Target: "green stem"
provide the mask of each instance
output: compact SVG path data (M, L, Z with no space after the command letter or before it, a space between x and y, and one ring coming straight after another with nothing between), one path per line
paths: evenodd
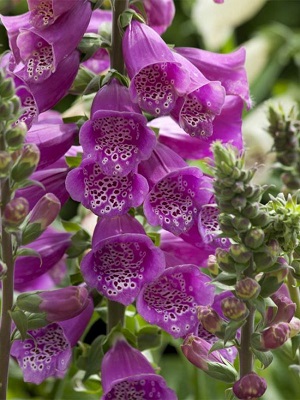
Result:
M254 329L254 322L255 308L249 305L249 314L246 321L245 325L241 328L241 344L239 352L240 376L242 377L253 371L253 355L251 349L251 337L253 333Z
M113 18L112 31L111 63L111 68L117 70L119 73L124 74L125 70L123 55L122 50L122 37L120 32L118 23L120 14L124 12L128 7L128 0L114 0L112 3ZM107 334L111 331L114 326L121 322L122 326L124 322L125 308L122 304L109 300L108 301L108 313Z
M2 227L2 259L8 269L5 277L2 282L2 296L1 319L0 342L0 358L1 362L0 375L0 399L5 400L7 391L9 362L11 342L10 343L11 325L11 317L9 313L13 306L14 286L14 265L12 241L11 235ZM1 203L2 201L1 211L1 215L3 215L4 208L9 199L10 193L9 181L7 178L2 184L1 190L2 194Z
M288 278L287 283L291 299L296 305L295 317L300 318L300 297L299 288L298 288L296 279L293 276L291 272L288 273Z

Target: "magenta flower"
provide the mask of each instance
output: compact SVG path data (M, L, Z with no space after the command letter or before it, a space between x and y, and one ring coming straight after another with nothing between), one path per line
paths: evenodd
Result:
M175 59L182 64L185 69L189 72L191 80L184 97L178 98L174 107L171 111L171 115L175 120L189 135L199 137L204 139L213 135L213 121L216 115L220 115L225 99L225 90L219 81L210 81L191 63L187 59L176 53L174 53Z
M210 284L210 278L202 273L195 265L188 264L186 265L179 265L167 268L156 280L148 284L144 285L137 299L137 309L140 315L149 323L157 325L176 338L182 337L194 331L198 323L196 312L196 307L200 305L207 305L212 303L214 295L214 287Z
M231 53L225 54L219 54L196 48L175 48L176 52L182 55L197 67L206 78L210 80L219 80L225 89L227 95L232 95L239 96L246 104L248 108L251 108L251 101L249 93L249 88L245 66L244 67L246 55L245 49L241 48Z
M164 257L162 251L153 244L138 221L129 215L125 215L118 217L101 219L97 225L93 237L93 244L92 249L83 259L81 263L81 269L84 279L89 286L95 288L101 293L111 300L119 302L125 305L129 305L134 301L141 289L142 285L150 282L163 272L165 265Z
M164 115L170 113L174 106L177 98L184 95L189 84L189 74L176 59L174 55L167 45L155 31L146 25L134 20L133 20L126 30L123 39L123 51L125 63L131 81L130 92L133 101L138 104L145 111L155 115Z
M296 309L296 304L291 300L289 296L285 296L284 294L276 292L270 297L277 306L277 311L275 311L274 307L268 307L266 310L265 319L266 325L275 324L282 322L290 322L294 316Z
M97 94L93 102L91 112L92 118L83 125L80 131L80 141L85 155L92 158L100 165L103 174L111 176L127 176L131 171L135 171L137 166L140 161L149 158L156 143L155 133L147 126L147 120L141 113L138 107L131 102L128 89L120 84L117 80L113 80L108 84L101 88Z
M155 373L154 369L142 353L128 345L124 339L119 338L111 349L105 355L102 362L101 373L102 384L104 393L100 400L135 398L150 399L177 400L175 392L167 387L164 379Z
M99 163L97 163L90 159L84 159L81 166L70 171L66 180L66 187L73 200L80 202L87 208L91 210L95 215L110 217L127 213L131 207L136 207L142 204L148 190L148 185L146 179L142 176L132 172L126 176L122 177L111 177L104 174Z
M162 35L172 23L173 19L175 15L175 6L173 0L145 0L143 2L147 17L147 24L160 35Z
M72 349L80 338L85 330L93 312L93 305L91 299L86 307L81 313L75 317L66 321L62 321L58 323L53 323L43 328L32 330L28 332L32 338L23 341L19 340L14 341L11 348L11 356L16 358L23 373L24 381L33 383L38 385L46 379L50 377L59 378L63 378L67 371L71 361L72 353Z

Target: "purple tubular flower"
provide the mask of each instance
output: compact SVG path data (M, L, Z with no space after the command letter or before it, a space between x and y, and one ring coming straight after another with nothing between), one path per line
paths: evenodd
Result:
M256 373L252 372L239 379L233 386L233 392L235 396L239 399L246 400L255 400L261 397L265 392L267 388L267 384L264 378L259 377Z
M182 66L180 62L176 61L175 56L166 44L156 32L148 26L137 21L133 20L126 30L123 39L123 51L125 63L131 81L130 90L131 96L134 102L138 104L145 111L157 116L168 114L173 108L178 97L184 95L189 84L189 74Z
M203 73L208 80L219 80L225 89L227 95L232 95L239 96L246 104L248 109L251 108L251 101L249 93L249 87L245 67L244 68L246 54L245 49L241 48L231 53L225 54L219 54L204 50L195 48L175 48L176 52L182 55L198 68Z
M108 399L122 400L129 397L132 399L138 398L147 399L153 398L153 399L176 400L177 398L173 390L168 388L164 379L160 376L156 374L153 368L146 358L137 350L128 345L124 339L119 338L111 349L105 355L102 362L101 373L102 384L104 393L100 400L110 400Z
M225 90L219 81L210 81L191 63L187 59L176 53L174 53L175 59L182 64L187 71L189 71L191 81L184 96L177 99L175 106L171 111L171 115L186 132L193 137L207 138L213 135L213 121L216 115L219 115L224 104L225 98Z
M35 143L38 147L40 151L40 160L37 169L38 170L46 168L63 156L72 145L77 132L77 128L76 124L53 123L39 122L33 125L26 135L25 139L25 143Z
M160 274L164 271L165 267L164 255L160 249L153 245L152 241L145 233L142 226L132 217L128 215L119 216L110 219L106 218L102 219L97 225L93 237L93 244L92 249L83 259L81 263L81 269L85 282L91 287L95 288L101 293L111 300L119 302L127 306L135 300L143 285L152 281Z
M156 280L151 283L144 285L137 299L137 309L140 315L147 321L152 324L156 324L176 338L182 337L189 333L194 331L198 323L196 312L196 307L200 305L207 305L212 303L214 295L214 287L209 284L210 280L209 277L201 273L195 265L188 264L186 265L179 265L167 268Z
M39 384L49 377L59 378L63 378L67 371L72 358L72 347L74 347L82 335L93 313L93 305L90 299L87 307L78 315L71 319L57 323L53 323L43 328L32 330L28 332L32 337L23 341L19 340L14 341L11 348L11 356L16 358L23 372L24 381Z
M56 20L59 17L66 12L71 10L77 3L78 5L78 0L70 0L66 1L56 0L27 0L30 13L30 21L33 26L38 29L41 30L46 28L53 24ZM81 4L86 0L80 0Z
M93 102L91 111L92 119L84 123L80 131L80 141L85 155L92 158L100 164L103 174L111 176L127 176L131 171L135 171L138 163L142 160L148 159L156 143L156 138L154 133L151 129L147 127L147 120L141 113L136 105L131 102L128 89L120 84L117 80L114 80L102 88L97 94Z
M97 74L101 74L109 68L110 64L110 58L107 49L100 48L87 60L82 63L86 68ZM106 26L104 25L111 25L112 21L112 12L109 10L103 10L97 9L92 12L92 15L88 26L86 30L87 33L97 33L103 29L101 28Z
M266 311L265 317L266 325L275 324L282 322L290 322L294 316L296 309L296 304L288 297L278 293L274 293L271 298L277 307L277 311L274 316L274 307L268 307Z
M111 217L127 213L131 207L136 207L142 204L148 191L148 185L146 180L142 175L131 173L124 177L112 177L108 176L103 173L99 164L89 159L84 159L81 166L70 171L66 180L66 188L73 200L81 202L85 207L89 209L95 214L100 216Z
M147 16L147 24L160 35L162 35L172 23L173 19L175 15L175 6L173 0L145 0L143 2Z
M40 237L33 242L26 246L26 248L30 248L39 253L40 257L28 256L21 256L16 259L15 272L15 286L16 290L47 272L60 260L71 243L70 238L71 234L64 232L58 232L51 228L47 228Z

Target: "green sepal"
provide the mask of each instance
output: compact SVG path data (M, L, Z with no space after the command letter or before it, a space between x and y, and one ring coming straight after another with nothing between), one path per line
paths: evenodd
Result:
M159 347L161 344L161 330L156 326L150 326L150 325L140 329L137 333L137 348L141 351L147 350L147 349Z
M46 190L44 186L41 182L34 180L26 179L19 182L15 182L12 189L14 191L18 189L25 188L31 186L37 186L43 189L44 190Z
M134 19L140 22L145 23L145 21L142 16L135 11L131 9L128 9L125 11L120 15L118 23L120 30L124 32L125 28L131 23L132 19Z
M246 319L243 319L239 321L230 321L227 325L225 329L224 340L224 344L225 344L229 341L235 339L236 334L239 328L240 328L246 323Z
M155 246L159 247L160 245L161 236L160 233L156 232L147 232L147 236L151 239Z
M95 77L99 77L96 74L86 68L82 66L80 66L80 67L77 74L75 79L69 91L72 94L77 95L81 95L85 93L86 88Z
M27 332L28 328L28 322L26 314L22 311L17 309L9 312L11 316L11 317L15 324L17 328L20 333L22 341L23 340L24 340L29 337L28 336Z
M35 240L43 233L45 229L42 229L42 227L40 223L29 223L24 229L22 235L22 239L21 241L22 245L26 245L29 244Z
M113 79L117 79L123 86L128 87L129 87L129 79L125 76L121 74L121 73L114 69L110 69L103 79L101 83L101 86L103 86L107 84Z
M89 0L92 6L92 9L95 10L101 7L104 1L105 0Z
M41 291L37 291L35 292L26 292L19 295L16 300L16 306L20 309L27 312L34 313L40 313L40 311L39 306L42 301L42 299L39 295L38 293L42 292Z
M248 301L261 315L263 319L265 314L266 308L266 304L265 300L262 296L258 296L257 298L249 300Z
M147 13L146 13L143 1L139 0L132 0L130 4L131 5L133 5L135 9L139 10L138 11L145 21L147 21Z
M87 60L94 55L94 54L98 49L102 47L102 42L101 37L99 34L93 33L85 33L77 47L80 52L82 53L81 62L83 62Z
M102 87L102 83L104 79L104 76L102 75L97 75L88 83L83 92L83 95L86 95L98 92L101 87Z
M255 349L252 349L252 351L256 358L262 363L263 367L263 369L265 369L271 364L273 360L273 356L271 351L267 351L263 352Z
M71 274L70 277L70 281L71 285L77 286L85 282L84 281L82 274L80 273L82 272L76 272L78 273Z
M76 223L76 222L61 220L61 222L65 230L65 231L70 232L77 232L81 230L82 229L80 225L81 224Z
M45 313L36 313L34 314L30 314L28 317L28 330L32 330L42 328L48 325L49 325L49 321L47 321L45 317Z
M82 162L82 158L83 154L78 152L76 156L66 156L65 158L67 165L71 168L75 168L79 166L80 166L81 162Z
M229 286L231 286L235 285L236 281L237 278L235 273L233 273L221 272L217 277L212 280L212 282L218 282L223 283Z
M237 380L238 374L234 367L224 359L224 364L219 363L215 362L207 362L208 369L204 371L208 374L208 375L215 379L223 381L227 383L233 383Z
M224 349L230 347L235 346L235 342L233 341L227 341L226 344L225 344L223 339L221 339L219 340L213 344L209 351L209 353L211 353L216 350Z
M86 231L81 229L74 234L71 239L71 245L66 252L69 258L73 258L77 257L83 253L86 249L90 248L91 245L90 240L90 236Z
M225 400L232 400L236 399L236 398L233 392L232 388L229 388L225 390Z

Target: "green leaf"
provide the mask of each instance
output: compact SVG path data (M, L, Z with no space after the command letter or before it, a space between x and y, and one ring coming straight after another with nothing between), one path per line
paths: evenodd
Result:
M264 369L268 367L272 362L273 360L273 356L271 352L270 351L264 352L258 351L260 350L252 349L252 351L255 356L262 364L264 368Z
M18 189L25 188L31 186L37 186L43 189L44 190L46 190L44 186L41 182L34 180L26 179L19 182L15 182L13 186L13 191Z
M88 85L96 76L94 73L82 66L80 66L80 67L77 74L75 79L69 92L72 94L77 95L82 95Z
M217 277L212 280L212 282L218 282L223 283L230 286L234 285L236 282L236 274L234 273L221 272Z
M81 62L88 60L100 47L101 49L102 41L100 35L95 33L85 33L78 46L77 47L79 51L83 54L83 57L81 58Z
M292 357L294 358L296 355L297 350L300 349L300 336L299 334L291 338L292 348Z
M226 327L225 329L224 340L224 344L226 344L229 340L233 340L235 337L238 329L242 327L245 324L246 320L243 320L239 321L230 321Z
M64 228L67 232L77 232L81 230L82 229L80 225L77 223L69 221L61 220L61 222Z
M70 277L70 281L71 285L77 286L84 282L83 276L82 276L81 272L77 272L79 273L71 274Z
M9 312L16 326L20 333L22 340L24 340L28 337L27 333L28 327L28 322L26 314L23 311L19 310L14 310Z
M100 372L101 362L104 355L103 346L103 345L106 340L106 336L104 335L100 335L93 341L89 350L87 358L85 374L83 378L83 382L85 382L89 377L90 376L94 374L98 374Z
M213 351L222 349L230 347L235 346L235 343L232 341L227 341L225 345L224 340L221 339L219 340L213 344L209 351L209 353L213 352Z
M161 344L161 332L159 328L155 326L148 326L141 328L137 333L137 346L140 351L146 350L147 349L159 347Z
M72 236L71 241L71 245L67 251L68 252L66 252L69 258L73 258L77 257L83 253L86 249L90 248L91 245L90 240L90 236L87 232L83 230L79 230Z
M84 91L83 90L83 95L86 95L98 92L99 89L101 88L104 77L105 76L100 75L96 75L87 85Z
M219 363L215 362L208 362L208 370L204 370L207 374L215 379L216 379L227 382L228 383L232 383L236 381L237 377L237 372L232 365L228 363L224 360L224 364Z
M159 247L160 245L160 237L161 237L160 233L154 232L148 232L147 235L152 241L153 242L155 246Z
M259 296L255 299L249 300L249 303L253 305L257 311L261 314L262 317L264 317L266 309L266 305L265 300L263 297Z

